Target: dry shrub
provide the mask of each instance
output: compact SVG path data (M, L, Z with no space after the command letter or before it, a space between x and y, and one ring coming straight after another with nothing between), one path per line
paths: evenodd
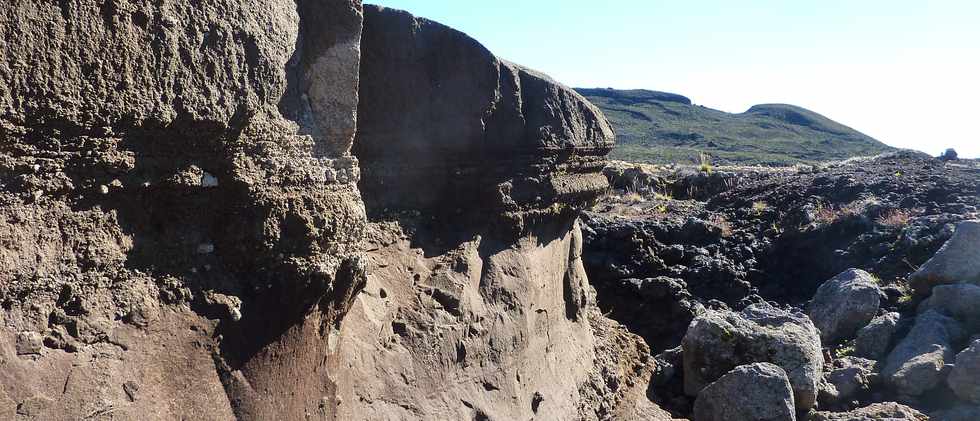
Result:
M902 209L895 209L886 212L879 217L876 221L879 225L895 228L901 228L907 225L912 218L912 214L910 211Z
M733 232L732 226L725 216L721 215L714 215L708 220L711 224L719 228L722 237L727 238L732 236Z

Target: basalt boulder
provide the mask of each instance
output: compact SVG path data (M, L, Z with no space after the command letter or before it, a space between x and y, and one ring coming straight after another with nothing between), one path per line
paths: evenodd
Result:
M957 396L966 401L976 404L980 404L980 339L973 341L968 348L957 354L955 361L955 365L951 371L947 380L949 387Z
M812 408L816 402L817 388L823 372L823 357L818 331L806 315L790 312L772 307L766 304L754 304L740 313L725 311L708 311L696 318L683 339L684 389L689 396L697 396L704 387L737 366L758 362L772 363L785 370L793 389L796 407L802 410Z
M816 412L807 417L808 421L880 421L884 420L891 421L907 420L916 421L925 421L931 418L914 409L907 406L892 402L886 403L876 403L852 411L836 413L832 412Z
M955 356L954 345L963 339L965 332L960 323L935 311L930 310L918 316L914 325L907 335L886 358L881 374L884 378L896 391L907 396L918 396L936 387L943 379L945 366L953 362Z
M793 391L783 369L775 365L767 363L756 363L737 367L703 389L698 396L694 406L694 419L700 421L752 420L764 421L796 421L796 412L794 406Z
M955 284L951 285L940 285L933 287L931 296L920 304L918 311L922 313L929 310L934 310L951 317L962 323L972 332L980 332L980 295L980 286L969 284Z
M966 283L980 284L980 221L972 220L958 223L953 235L932 258L911 275L909 279L917 293L921 295L928 295L933 286L941 284Z
M850 339L861 328L868 324L877 313L879 308L881 291L877 285L873 276L866 272L856 269L850 269L829 280L820 286L815 295L807 307L808 314L816 327L820 330L822 342L830 344L842 339Z
M859 330L854 343L856 356L877 360L885 355L889 350L894 340L895 335L899 328L900 314L896 312L891 312L877 317L864 327Z

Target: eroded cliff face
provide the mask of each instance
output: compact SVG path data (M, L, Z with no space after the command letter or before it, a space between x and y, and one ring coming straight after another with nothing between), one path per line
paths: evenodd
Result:
M575 211L606 186L599 172L613 136L602 115L573 92L536 73L499 60L466 35L400 12L367 8L355 0L210 0L189 2L17 0L0 5L0 364L0 418L25 420L114 419L409 419L437 417L599 418L653 409L642 395L648 370L643 342L597 314L580 260L581 241Z
M339 419L621 419L662 417L643 397L649 375L646 344L599 315L581 261L582 238L576 219L578 210L596 198L607 186L601 172L604 156L612 146L613 134L602 114L577 94L542 75L496 58L475 40L450 28L397 10L365 6L358 133L353 150L363 164L362 190L370 221L366 243L369 281L342 324L335 367L330 371L339 378Z
M359 247L365 220L357 183L358 167L348 151L354 135L361 18L360 4L348 1L302 2L209 0L204 2L90 1L13 1L0 6L4 44L0 51L0 198L2 263L0 267L3 330L2 410L27 419L76 419L107 414L124 419L173 419L296 418L319 408L330 383L316 374L329 332L364 279Z

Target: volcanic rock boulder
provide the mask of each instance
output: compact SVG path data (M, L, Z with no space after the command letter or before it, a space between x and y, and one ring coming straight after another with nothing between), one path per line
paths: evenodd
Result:
M920 313L931 309L954 318L968 327L971 332L980 332L980 286L970 284L936 285L932 290L932 294L919 307Z
M866 272L856 269L850 269L829 280L820 286L807 308L808 314L816 327L820 330L822 342L829 344L841 339L850 339L861 328L868 324L877 313L880 303L880 290L875 281L874 277Z
M927 296L933 286L941 284L966 283L980 284L980 221L964 221L957 224L954 234L937 253L909 278L916 293Z
M825 399L833 404L844 402L851 402L860 395L865 394L870 391L875 373L875 361L853 357L845 357L834 360L832 369L826 373L824 378L828 387L821 391L821 408Z
M792 390L785 372L781 367L767 363L756 363L749 365L739 366L702 390L698 396L694 408L694 419L700 421L753 420L766 421L796 421L796 415Z
M902 420L925 421L930 419L929 417L912 408L893 402L886 403L877 403L848 412L837 413L829 412L816 412L810 415L808 421L867 421L890 420Z
M694 397L708 384L737 366L757 362L766 362L774 364L785 370L792 385L797 409L805 410L813 407L816 401L818 383L822 376L823 357L818 331L805 315L777 309L766 304L755 304L738 313L727 311L708 311L694 320L683 340L685 393Z
M951 363L954 357L954 344L962 339L965 333L958 322L935 311L930 310L918 316L914 325L908 334L888 356L881 372L886 381L900 393L910 396L917 396L932 389L940 383L945 365Z
M974 340L967 349L956 355L955 364L947 380L948 385L953 392L962 399L976 404L980 404L980 340Z
M899 326L900 314L896 312L891 312L877 317L865 326L859 330L855 339L855 352L856 356L877 360L885 355L889 350Z

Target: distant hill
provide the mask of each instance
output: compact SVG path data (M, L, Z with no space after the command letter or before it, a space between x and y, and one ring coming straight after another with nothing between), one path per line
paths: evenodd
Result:
M710 154L717 163L782 165L806 162L817 162L880 154L894 149L862 133L801 107L782 104L755 105L742 114L733 114L693 104L690 99L676 94L643 90L587 89L575 89L601 109L611 122L617 133L618 145L609 157L628 161L657 163L688 162L702 152Z

